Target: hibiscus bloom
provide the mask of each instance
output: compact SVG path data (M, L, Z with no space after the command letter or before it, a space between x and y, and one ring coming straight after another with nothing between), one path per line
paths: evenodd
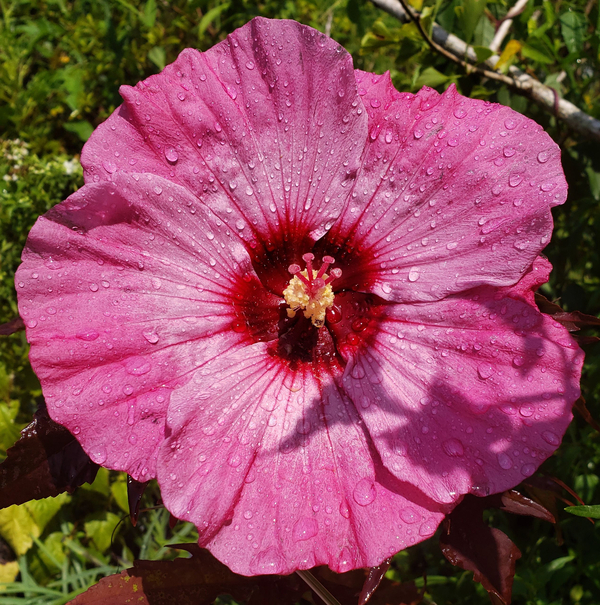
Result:
M532 292L548 279L549 263L539 255L552 233L551 207L564 202L567 193L557 147L538 125L506 107L460 96L452 86L442 95L426 87L416 95L396 92L389 78L354 70L350 55L329 37L299 23L256 18L206 53L188 49L160 74L120 91L125 101L92 135L82 154L86 186L39 219L32 229L16 279L20 309L31 345L31 359L53 419L69 428L95 462L145 481L157 477L167 509L198 527L200 543L239 574L286 573L323 564L338 572L373 565L432 534L446 513L467 493L483 495L511 488L530 475L560 444L576 398L583 355L565 329L537 310Z

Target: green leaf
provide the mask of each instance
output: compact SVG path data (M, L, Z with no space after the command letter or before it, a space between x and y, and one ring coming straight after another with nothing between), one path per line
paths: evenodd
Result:
M142 20L144 24L149 28L153 27L155 23L157 14L157 8L155 0L147 0L144 8Z
M591 518L596 519L600 519L600 505L585 505L581 506L570 506L565 508L564 510L569 513L578 516Z
M573 11L569 11L561 15L559 19L561 23L561 32L569 53L582 53L585 37L587 24L585 15L581 13Z
M442 84L446 83L449 79L449 77L444 75L433 67L429 67L422 72L421 73L415 84L415 88L419 89L423 86L428 86L433 88Z
M464 34L465 40L469 44L471 41L476 27L486 8L487 0L463 0L462 4L454 9L458 18L459 24Z
M166 64L166 54L165 49L161 46L155 46L148 52L148 57L158 68L161 72L163 70Z
M17 555L22 555L32 546L34 539L39 537L48 523L66 501L71 497L64 493L56 497L33 501L20 505L14 505L0 510L0 534L11 546Z
M493 53L494 55L493 51L486 47L482 46L474 46L473 49L477 55L477 59L478 63L485 62Z
M85 120L80 120L82 121L68 122L63 125L65 130L72 133L77 135L83 142L87 141L93 132L94 128L89 121Z
M102 553L106 552L110 546L113 533L120 521L119 517L113 513L109 512L103 512L96 518L86 521L84 524L86 534L93 542L98 551Z
M198 37L201 38L208 27L212 22L220 16L222 12L226 11L230 6L230 2L226 2L211 9L204 15L200 21L198 28Z
M116 502L120 509L127 514L129 514L129 506L128 499L127 482L124 476L122 481L120 476L119 479L111 484L110 489L113 496Z
M521 51L523 56L537 62L545 64L549 64L554 63L554 60L538 49L533 47L529 44L523 44Z

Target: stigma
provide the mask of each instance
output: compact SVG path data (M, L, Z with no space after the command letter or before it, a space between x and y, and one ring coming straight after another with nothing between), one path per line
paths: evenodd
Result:
M298 311L302 311L305 318L309 319L316 328L323 327L327 309L333 306L334 295L331 283L342 275L342 271L338 268L332 269L328 275L325 271L336 261L330 256L323 256L323 265L317 270L313 268L314 254L306 253L302 257L306 264L306 269L302 270L298 264L289 265L289 273L293 276L283 294L288 307L287 312L288 317L293 318Z

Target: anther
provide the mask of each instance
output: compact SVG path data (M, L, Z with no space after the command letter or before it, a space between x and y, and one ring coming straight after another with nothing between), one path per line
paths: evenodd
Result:
M323 263L317 272L313 267L314 254L307 253L302 256L307 268L303 271L298 264L291 264L288 268L289 273L293 276L283 294L288 307L287 312L288 317L293 318L298 310L302 310L305 317L311 321L316 328L323 326L327 310L333 306L334 294L330 284L342 274L341 268L334 268L327 274L328 267L336 261L332 256L323 256Z

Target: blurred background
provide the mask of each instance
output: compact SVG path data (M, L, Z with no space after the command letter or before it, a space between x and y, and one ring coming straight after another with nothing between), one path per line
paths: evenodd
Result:
M352 54L356 68L380 74L389 70L397 90L415 92L425 84L442 91L453 82L462 94L505 104L541 123L561 147L569 187L568 203L554 210L555 232L546 252L555 269L541 292L568 311L600 314L600 142L587 135L574 133L564 122L496 79L487 78L431 49L414 22L403 23L366 0L229 0L89 0L0 0L0 324L18 316L13 278L28 231L40 215L84 184L78 155L90 134L120 103L119 84L133 84L165 68L186 46L206 50L255 16L294 19L331 35ZM0 604L64 604L102 577L129 567L134 559L159 559L177 556L166 544L194 541L195 528L181 522L171 529L157 489L151 485L143 496L138 525L134 529L128 519L126 476L100 469L95 481L74 493L0 510L0 584ZM600 119L600 14L598 0L527 0L411 0L410 5L421 13L423 30L428 34L434 21L474 47L479 60L487 59L497 31L516 3L519 9L499 46L498 72L508 75L514 65L552 89L556 99L565 98L590 115ZM574 502L574 497L560 488L544 496L558 517L557 525L495 511L485 513L490 524L505 531L520 548L512 602L535 605L600 604L600 543L596 524L564 512L561 497ZM42 396L39 384L29 365L24 331L0 338L0 462L31 418ZM414 580L420 588L427 576L426 599L440 605L489 603L487 593L471 579L472 574L451 566L442 556L436 537L396 555L388 576L399 581ZM600 435L577 414L559 450L540 470L572 488L588 504L599 503ZM582 387L591 415L600 419L600 345L586 345L587 359ZM235 603L228 597L221 597L218 603Z

